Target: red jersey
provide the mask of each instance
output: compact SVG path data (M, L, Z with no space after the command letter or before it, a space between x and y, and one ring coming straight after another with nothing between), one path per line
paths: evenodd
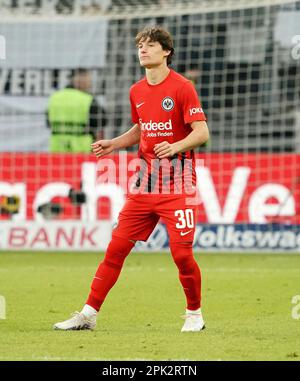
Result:
M168 189L173 193L181 193L177 186L178 184L182 185L187 182L190 176L191 183L195 185L196 181L194 151L193 150L175 155L173 157L165 159L158 159L154 153L154 148L155 144L165 141L172 143L183 139L192 132L190 125L193 121L206 121L206 117L202 109L197 93L193 84L186 78L171 69L168 75L160 84L152 85L148 83L146 78L144 78L133 85L130 89L130 97L132 118L133 124L139 124L141 131L141 136L139 148L139 156L142 161L141 168L138 174L138 179L136 184L140 192L151 193L168 193ZM188 168L188 171L183 171Z

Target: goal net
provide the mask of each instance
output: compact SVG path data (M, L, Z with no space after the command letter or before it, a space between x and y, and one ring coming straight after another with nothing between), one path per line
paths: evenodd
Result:
M0 216L10 228L27 221L48 226L55 223L107 222L111 228L125 199L126 191L126 180L130 175L130 162L134 159L137 146L113 157L114 179L102 185L97 182L97 162L89 153L51 153L49 148L50 134L46 116L49 99L52 93L69 85L73 74L79 68L90 70L92 80L92 92L102 111L96 118L105 121L103 131L105 138L111 138L124 132L132 126L128 94L130 86L144 75L138 61L134 38L138 31L146 26L159 25L166 27L174 37L175 55L171 67L193 81L208 119L211 140L198 150L198 168L199 213L196 239L197 247L217 249L299 249L300 239L298 202L300 186L299 160L300 142L300 1L270 0L222 0L207 1L143 0L119 1L115 0L39 1L24 2L8 0L0 4ZM147 247L160 248L167 244L165 232L161 227ZM24 231L18 230L13 236L10 229L4 247L13 241L21 248L25 240ZM31 241L47 248L46 231L37 230ZM72 236L72 224L67 232L60 232L67 248ZM96 239L81 230L78 241L83 237L91 245Z

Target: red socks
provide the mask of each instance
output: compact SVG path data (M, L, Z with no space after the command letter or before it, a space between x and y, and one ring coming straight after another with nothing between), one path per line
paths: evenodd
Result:
M170 247L173 258L179 271L179 278L186 296L187 302L187 310L196 310L201 307L201 273L198 265L193 256L192 243L188 244L184 243L170 243Z
M91 306L98 311L105 299L107 294L117 281L123 265L125 259L130 252L134 245L135 244L127 239L117 237L113 237L107 249L104 260L100 264L97 270L91 285L91 290L88 298L86 304Z
M116 282L120 273L125 259L134 246L134 243L125 238L113 237L107 249L104 260L100 264L97 270L91 285L91 290L86 303L98 311L100 308L110 290ZM188 310L196 310L201 307L201 275L199 267L193 256L192 243L188 244L178 243L170 243L170 247L173 258L179 271L179 278L186 296Z

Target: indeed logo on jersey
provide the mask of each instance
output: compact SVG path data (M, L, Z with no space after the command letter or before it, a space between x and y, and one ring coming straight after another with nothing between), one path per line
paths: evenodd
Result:
M161 131L168 130L172 130L172 122L170 118L169 121L164 123L162 122L152 122L152 120L151 120L148 122L142 122L142 121L141 117L139 120L141 129L143 131L155 131L159 130Z
M140 127L142 132L148 132L147 137L153 137L168 136L172 136L173 134L172 130L173 128L171 119L170 119L166 122L154 122L151 120L148 122L143 122L141 118L139 120Z
M194 107L196 108L192 108L189 110L190 116L191 116L198 113L203 113L203 109L199 107Z

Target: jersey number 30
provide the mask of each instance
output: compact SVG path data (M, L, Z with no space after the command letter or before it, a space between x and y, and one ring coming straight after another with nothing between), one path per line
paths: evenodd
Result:
M184 210L176 210L174 214L178 219L178 220L180 222L176 223L176 228L180 229L189 228L194 228L194 217L193 210L191 209L188 209Z

